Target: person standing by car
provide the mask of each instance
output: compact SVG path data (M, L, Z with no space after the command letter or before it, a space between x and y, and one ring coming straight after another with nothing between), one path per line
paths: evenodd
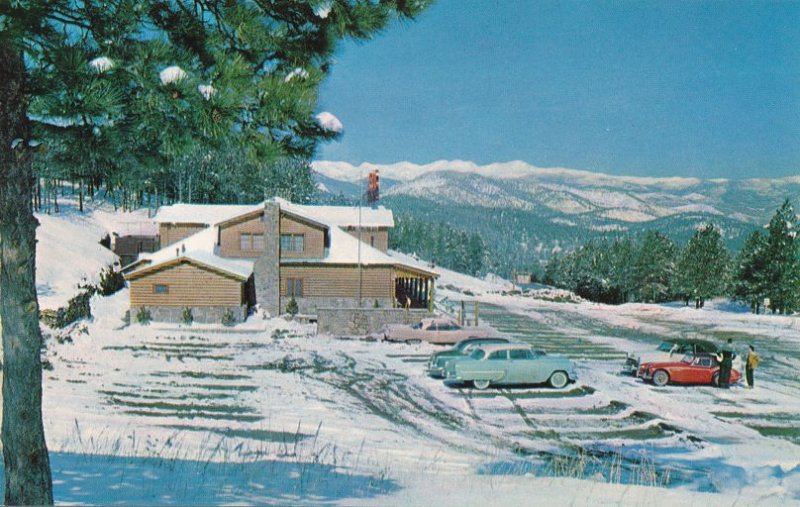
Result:
M746 366L745 366L747 386L748 389L752 389L754 386L754 369L758 366L760 359L756 353L753 345L749 345L749 349L746 361Z
M732 363L735 356L732 344L732 339L729 338L726 344L720 349L720 353L717 354L717 358L720 363L719 378L719 383L718 387L726 389L729 388L730 379L732 367Z

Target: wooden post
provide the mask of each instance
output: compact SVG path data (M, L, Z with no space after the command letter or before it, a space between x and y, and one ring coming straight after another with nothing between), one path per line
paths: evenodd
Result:
M432 313L433 312L434 300L434 296L435 286L434 288L435 281L434 279L430 279L430 286L428 304L428 311Z
M461 306L459 314L459 324L464 327L465 313L465 303L462 299L461 304Z
M477 326L479 325L479 302L475 300L474 305L474 325Z

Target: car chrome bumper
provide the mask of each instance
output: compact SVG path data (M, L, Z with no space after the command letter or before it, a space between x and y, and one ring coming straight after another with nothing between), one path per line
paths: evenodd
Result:
M428 375L432 377L440 378L444 378L445 376L445 372L443 367L432 366L428 366Z

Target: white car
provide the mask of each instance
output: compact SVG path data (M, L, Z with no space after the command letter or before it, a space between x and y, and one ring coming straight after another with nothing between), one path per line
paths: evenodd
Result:
M383 331L383 337L385 341L406 342L418 342L425 341L436 344L454 344L471 337L481 338L491 336L493 332L491 329L482 327L463 327L451 319L447 318L427 318L414 325L391 324L386 326Z

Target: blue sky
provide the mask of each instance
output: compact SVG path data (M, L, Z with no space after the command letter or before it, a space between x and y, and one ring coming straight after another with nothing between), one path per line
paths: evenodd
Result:
M343 139L320 148L317 158L355 163L430 162L441 159L471 160L481 164L519 159L541 167L557 166L629 175L721 177L789 176L800 172L800 2L585 2L517 0L440 0L414 23L396 24L376 39L365 43L346 43L339 49L333 71L322 87L319 109L333 112L346 126Z

